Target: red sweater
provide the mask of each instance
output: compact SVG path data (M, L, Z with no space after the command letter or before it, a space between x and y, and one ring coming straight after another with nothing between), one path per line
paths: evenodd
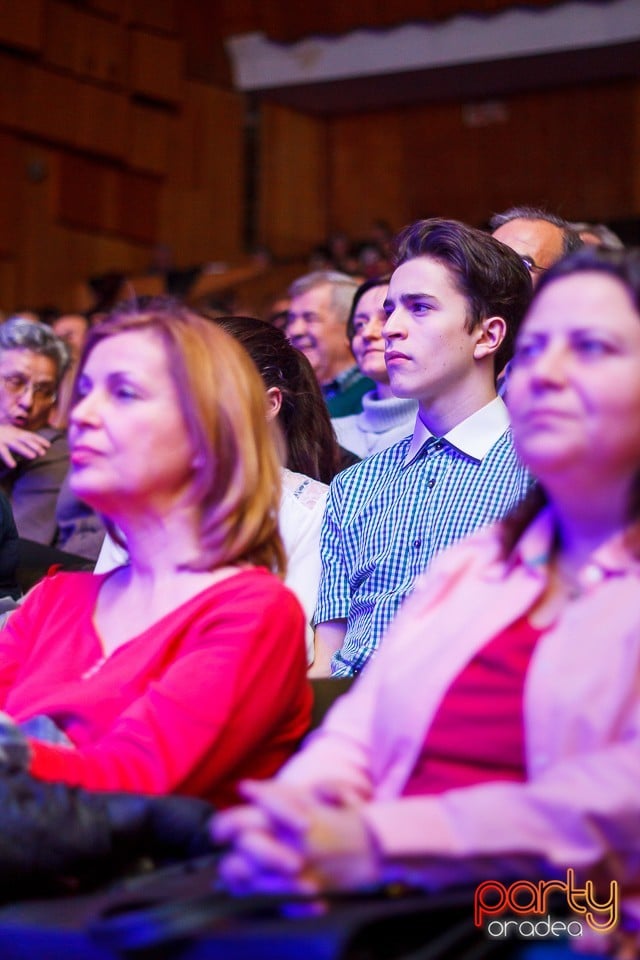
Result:
M523 711L526 674L536 645L543 631L531 625L526 617L522 617L503 630L477 652L452 682L437 710L412 773L403 790L404 796L434 794L490 781L525 781L526 768Z
M33 753L30 772L41 779L62 781L95 789L135 791L153 793L179 792L205 797L222 806L235 800L234 786L239 779L270 777L292 753L310 721L311 693L306 674L303 613L293 594L265 569L243 570L201 592L105 658L92 621L98 592L105 577L84 573L59 573L44 580L12 615L0 638L0 706L18 722L40 714L48 715L71 739L76 749L30 740Z

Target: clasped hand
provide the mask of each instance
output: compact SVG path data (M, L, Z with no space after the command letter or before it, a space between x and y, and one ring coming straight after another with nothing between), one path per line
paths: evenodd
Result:
M376 844L362 814L362 803L348 791L329 785L319 788L300 787L275 781L246 781L241 786L241 793L251 803L217 814L212 823L212 834L215 841L228 844L233 848L223 859L220 870L223 881L233 893L263 892L315 894L328 889L356 889L381 880L381 869Z

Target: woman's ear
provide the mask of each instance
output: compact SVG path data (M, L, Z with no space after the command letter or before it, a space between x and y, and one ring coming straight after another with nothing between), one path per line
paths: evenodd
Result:
M282 391L277 387L271 387L266 391L267 411L267 421L273 421L278 415L282 405Z
M474 353L474 358L480 359L493 354L498 350L504 339L507 331L507 325L505 320L499 316L493 316L483 320L474 330L478 333Z

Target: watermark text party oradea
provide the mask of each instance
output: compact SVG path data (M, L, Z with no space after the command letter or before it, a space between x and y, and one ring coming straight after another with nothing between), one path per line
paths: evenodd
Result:
M598 933L606 934L615 929L619 919L619 890L617 881L611 881L607 892L596 892L594 882L586 880L583 886L577 885L574 869L568 868L566 880L517 881L507 884L494 880L488 880L479 884L474 894L474 923L493 939L553 939L581 937L584 933L584 924ZM560 908L561 916L552 915L551 906L555 909Z

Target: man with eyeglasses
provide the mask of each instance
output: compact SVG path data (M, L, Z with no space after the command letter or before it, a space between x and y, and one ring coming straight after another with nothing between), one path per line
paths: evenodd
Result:
M55 403L57 389L69 362L69 353L65 345L47 325L14 316L0 326L0 462L0 485L11 502L20 537L50 545L54 544L57 530L56 504L68 467L69 456L65 432L47 425Z
M494 237L511 248L518 254L529 271L534 287L544 272L558 260L582 246L582 242L577 233L572 230L568 222L560 217L541 208L526 206L517 206L495 215L490 219L490 229Z

